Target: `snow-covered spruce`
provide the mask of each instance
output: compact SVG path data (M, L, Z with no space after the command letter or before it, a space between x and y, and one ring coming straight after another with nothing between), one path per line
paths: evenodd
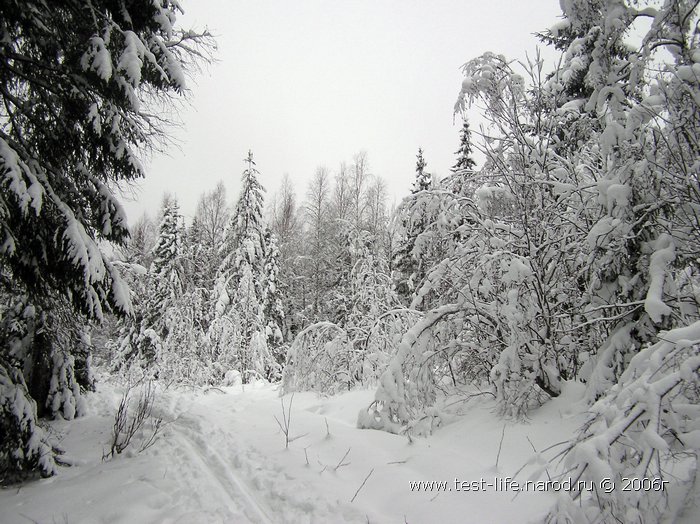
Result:
M181 7L174 1L153 2L145 0L124 7L100 0L89 2L71 0L55 8L31 1L3 3L0 9L2 24L0 43L0 89L4 118L0 136L0 258L2 274L1 309L6 319L11 298L27 296L27 304L35 308L37 329L25 342L33 346L19 354L15 347L3 344L0 354L12 369L21 370L28 395L36 400L39 414L46 406L49 414L69 418L80 413L79 390L75 369L88 362L78 335L86 319L101 321L109 311L124 315L132 312L128 289L115 267L97 246L101 239L121 244L128 234L124 212L113 192L114 186L144 176L140 155L165 137L157 105L185 91L185 70L207 54L211 41L208 35L178 29L174 24ZM23 409L20 426L3 417L0 428L5 439L30 449L37 449L35 410ZM52 472L52 468L35 462L22 465ZM0 334L3 341L13 336L7 332ZM23 383L16 376L11 383Z
M39 473L43 476L50 476L56 473L56 465L51 447L43 430L37 426L36 404L29 394L20 371L0 357L0 438L0 469L3 473L0 483L7 484L25 479L33 474Z
M218 270L213 296L214 301L213 316L208 335L220 366L224 370L237 370L241 373L244 383L267 374L277 366L268 346L267 326L265 316L265 246L263 216L264 189L258 180L259 173L256 168L251 151L245 159L246 168L242 175L242 189L233 213L220 250L222 262Z
M271 362L265 372L266 379L279 380L285 361L288 348L284 343L284 336L282 330L285 318L282 300L283 295L280 288L279 275L280 270L279 263L280 254L277 244L277 238L270 229L266 228L264 238L264 248L265 256L263 280L263 316L265 320L265 335L268 348L274 360L274 364Z
M210 302L210 290L202 288L197 269L198 236L194 226L185 233L176 199L168 195L163 202L161 223L152 251L152 262L148 270L140 265L123 262L118 265L128 279L133 293L134 313L122 321L118 342L111 344L113 369L126 374L130 367L136 365L149 376L156 377L169 383L205 384L218 381L223 375L211 350L208 335Z

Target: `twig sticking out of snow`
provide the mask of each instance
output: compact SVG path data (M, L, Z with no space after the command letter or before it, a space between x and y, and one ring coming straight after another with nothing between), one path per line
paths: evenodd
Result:
M505 428L506 428L505 424L504 424L501 437L499 444L496 461L495 468L498 469L498 464L502 447L503 439L504 441Z
M356 491L350 502L354 502L355 499L359 493L362 488L363 488L367 481L374 471L374 468L372 468L359 487Z
M537 453L537 451L534 445L530 439L529 436L526 435L526 438L530 444L533 450L533 452Z
M309 435L309 432L306 433L294 436L289 438L288 441L290 443L296 440L304 437Z
M278 425L283 433L285 437L285 449L288 449L290 441L295 439L290 440L289 433L290 429L291 413L291 409L293 401L294 395L293 393L290 398L289 406L285 412L285 406L283 397L280 399L281 403L282 415L282 423L275 415L274 417Z
M526 438L530 444L535 454L536 453L537 454L538 453L534 445L530 439L526 434ZM546 470L544 470L547 475L548 479L551 481L552 479L547 468L544 469Z
M290 399L289 406L285 409L284 401L285 400L281 399L282 415L282 423L275 415L274 417L278 424L285 437L285 449L288 449L290 443L296 440L304 437L308 435L308 432L303 434L292 437L289 436L290 429L291 415L291 410L294 394L292 394ZM307 461L308 464L308 458Z
M348 455L351 449L352 448L348 448L348 449L343 456L336 466L335 465L334 471L336 471L341 467L346 466L350 464L350 462L345 463L344 461L345 459Z
M327 430L326 437L324 437L328 440L331 439L331 436L327 419L325 416L324 419L326 427L326 432Z

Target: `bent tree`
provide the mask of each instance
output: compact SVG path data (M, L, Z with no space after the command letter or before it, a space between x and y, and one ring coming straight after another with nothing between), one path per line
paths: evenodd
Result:
M670 521L692 497L699 469L700 309L698 300L700 228L699 144L700 118L700 52L698 48L698 3L694 1L571 1L562 2L563 18L541 37L561 52L558 68L548 74L538 56L523 68L502 56L486 53L465 63L456 112L480 109L485 121L478 146L486 158L480 169L463 173L473 193L459 195L438 187L430 192L442 214L433 224L443 237L456 239L455 249L433 264L417 293L423 317L404 334L379 384L373 405L359 415L358 425L396 432L416 432L439 421L438 386L447 380L489 387L503 416L522 418L562 390L566 382L584 382L588 417L580 432L560 449L561 476L598 484L602 478L670 481L665 492L572 493L561 498L547 518L549 522Z

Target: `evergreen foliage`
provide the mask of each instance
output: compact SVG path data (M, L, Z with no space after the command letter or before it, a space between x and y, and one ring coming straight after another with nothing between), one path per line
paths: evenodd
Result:
M275 361L276 365L265 371L266 377L274 379L281 377L281 370L285 363L287 347L284 343L283 328L285 317L282 300L282 295L279 285L279 275L280 271L279 260L280 256L276 237L272 231L266 228L264 237L265 255L263 280L264 284L263 295L263 316L266 322L265 331L268 347Z
M239 370L245 383L255 377L262 377L274 364L267 342L264 301L265 252L263 215L264 189L260 184L251 151L245 159L246 167L242 175L242 189L225 235L222 250L222 263L219 269L214 295L216 299L214 319L211 328L211 338L224 369Z
M32 0L4 2L0 7L0 121L0 261L4 294L27 297L22 311L30 311L36 330L28 329L29 346L18 355L17 347L2 345L3 387L14 388L19 407L14 413L20 418L2 417L3 464L9 451L18 460L9 466L26 471L39 467L44 475L52 472L50 452L37 461L34 435L38 435L35 414L47 407L50 413L68 418L80 413L78 368L86 346L79 335L85 319L103 320L105 313L129 314L132 310L128 290L117 270L97 246L100 240L123 243L128 234L124 213L112 190L116 183L129 183L145 174L139 157L165 137L157 105L168 106L174 96L185 92L185 71L206 54L212 43L208 35L178 29L174 24L180 9L176 2L132 2L126 5L96 0L89 2L70 0L54 5ZM3 317L15 309L3 307ZM5 447L8 442L14 443L15 452ZM2 339L14 337L6 331ZM67 314L69 307L79 314Z
M475 188L472 181L476 167L476 163L472 156L472 139L468 120L465 115L462 120L463 122L460 132L460 144L459 149L454 153L458 156L456 162L451 169L452 175L441 183L458 195L473 198Z
M413 185L412 192L414 194L419 192L431 189L432 183L432 175L426 171L427 163L424 158L422 148L419 148L417 155L416 168L416 177Z
M397 291L407 305L413 301L416 292L423 283L430 265L436 261L441 251L440 245L444 239L434 237L436 220L440 214L441 200L433 190L440 192L441 187L432 180L432 175L425 170L427 164L424 159L422 149L419 149L416 166L416 173L411 194L402 201L396 213L396 227L394 233L397 239L392 257L392 266Z
M462 128L460 131L460 147L455 153L457 156L457 160L455 164L452 168L452 172L462 171L466 170L467 171L473 170L476 166L476 162L472 159L472 153L471 132L469 128L469 123L467 118L464 118Z

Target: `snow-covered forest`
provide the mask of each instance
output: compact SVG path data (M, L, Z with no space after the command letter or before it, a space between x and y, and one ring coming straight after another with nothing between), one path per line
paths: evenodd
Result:
M455 96L454 164L448 177L431 174L430 153L417 147L411 189L396 206L365 150L316 170L306 188L282 176L275 187L263 187L254 150L231 166L231 177L240 177L239 194L228 194L223 183L201 191L194 218L186 220L167 187L158 212L127 220L118 193L145 175L144 154L158 154L169 140L171 108L188 93L188 79L216 57L215 38L179 25L180 5L174 0L120 2L68 0L54 7L37 0L11 0L0 5L0 481L0 522L506 522L697 522L700 511L700 63L698 3L690 0L561 0L562 15L536 37L558 55L554 67L539 56L467 55ZM518 494L512 483L542 485ZM450 490L428 483L447 480Z

